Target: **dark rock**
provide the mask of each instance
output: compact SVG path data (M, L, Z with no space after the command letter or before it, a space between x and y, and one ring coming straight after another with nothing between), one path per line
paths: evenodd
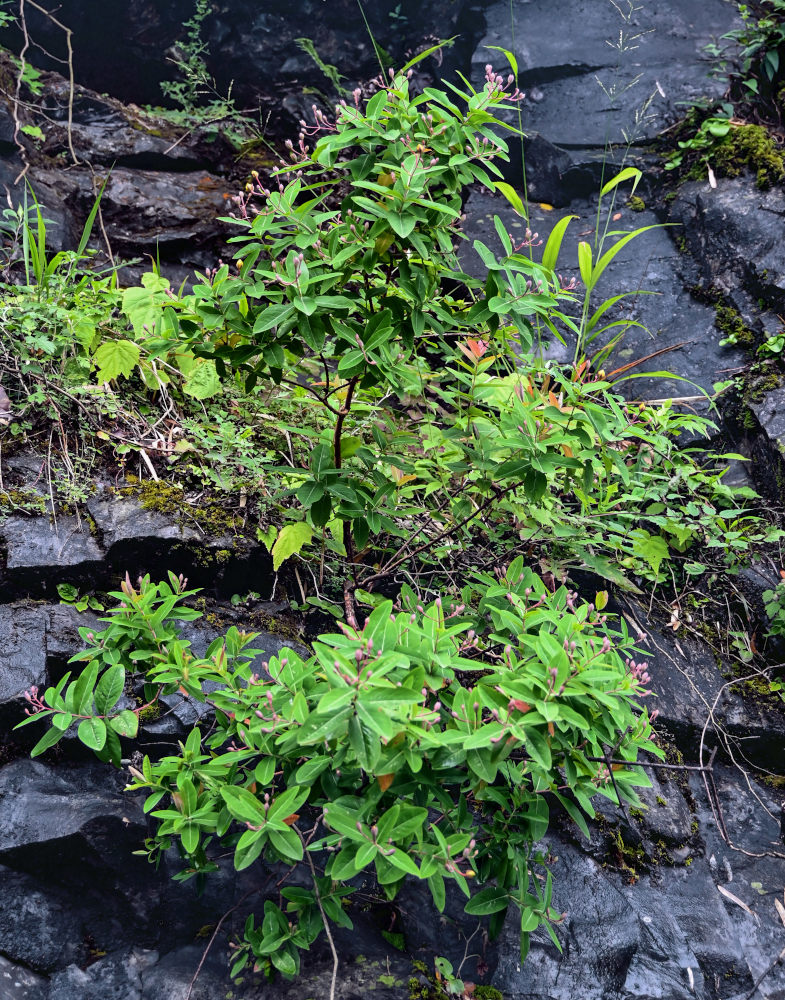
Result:
M72 158L72 146L78 160L98 166L172 172L208 170L215 164L229 165L236 154L226 139L216 135L206 144L199 130L176 126L153 112L144 112L134 105L125 105L115 99L78 88L71 109L72 118L70 136L67 127L69 107L69 84L63 77L53 73L45 76L45 93L42 106L49 119L42 151L50 158L63 157Z
M5 156L15 151L16 147L14 141L15 124L11 107L5 103L0 103L0 156Z
M48 993L49 985L46 979L15 963L0 955L0 1000L48 1000Z
M785 483L785 387L777 386L762 395L747 399L745 404L748 414L753 414L756 419L742 429L745 438L751 451L756 482L762 494L775 503L780 503L784 492L783 487Z
M782 456L785 452L785 387L779 386L764 395L760 401L750 401L748 405L755 414L763 431L768 439L771 448L778 455Z
M57 583L69 583L78 587L84 587L94 581L101 567L102 552L84 519L68 516L50 520L44 517L13 517L0 520L0 537L7 553L5 569L0 576L0 591L15 595L32 594L53 596Z
M658 710L657 725L670 733L688 761L696 762L701 739L705 739L706 758L716 742L715 727L720 727L730 741L730 745L743 752L743 758L757 766L769 769L785 766L785 707L776 694L750 693L739 683L734 683L734 677L739 677L739 668L726 663L709 646L691 637L673 634L647 620L645 610L626 601L632 620L642 622L648 637L641 642L649 654L651 689L656 698L648 707Z
M556 930L564 949L561 955L542 931L535 932L529 957L522 968L516 958L518 927L514 913L509 915L499 947L499 963L492 981L509 1000L566 1000L572 997L627 1000L707 1000L744 996L781 949L781 934L768 891L779 892L785 873L785 854L776 842L779 821L769 814L778 806L759 784L745 788L733 769L718 769L716 775L723 816L733 847L722 838L698 775L688 779L701 841L697 853L687 853L683 864L662 864L649 870L614 869L611 857L597 861L584 855L582 848L557 837L548 837L549 852L559 857L554 866L554 907L567 913ZM780 996L785 978L778 970L767 981L767 996ZM718 885L738 897L756 915L751 915L719 891Z
M168 571L185 575L191 586L205 587L222 596L253 590L267 594L272 588L272 559L264 548L240 535L212 536L205 534L186 502L176 514L146 508L134 497L111 497L88 502L88 507L105 551L107 564L115 572L122 574L129 573L132 579L149 573L153 579L165 579Z
M87 957L84 939L87 932L79 913L80 901L53 885L41 884L28 875L0 867L0 893L3 899L3 906L0 910L0 952L9 959L37 972L45 973L72 963L84 961Z
M142 976L148 967L157 961L157 952L133 949L108 956L84 969L76 965L71 965L58 974L52 977L50 990L47 1000L113 1000L142 1000ZM174 994L160 993L161 998L170 996L174 999Z
M129 573L132 579L150 573L153 579L165 578L168 569L176 573L187 572L192 560L193 551L202 536L194 526L184 526L172 515L145 509L134 499L113 497L108 499L98 499L88 502L88 508L105 552L107 564L117 573Z
M261 6L251 0L233 0L213 10L204 23L205 57L219 93L226 94L230 86L241 107L256 108L260 99L278 99L289 90L309 86L327 90L329 84L317 66L294 42L303 34L312 40L320 57L351 79L369 78L379 72L378 58L362 16L353 0L293 0L272 0ZM142 104L161 104L160 81L178 78L171 61L176 43L186 37L183 23L195 13L192 0L177 0L163 5L152 0L110 1L103 5L99 19L85 0L65 0L58 9L58 19L73 29L74 62L77 82L100 92L108 91L121 99ZM365 13L376 43L401 65L407 52L430 37L445 38L455 35L458 27L469 37L479 29L478 18L466 19L469 3L446 0L401 0L398 18L391 18L389 5L366 4ZM63 33L31 8L28 19L31 34L44 49L34 57L42 68L61 70L57 57L65 57ZM106 38L123 39L123 60L119 60ZM21 45L18 32L6 29L8 46ZM466 43L458 47L458 54L466 58ZM456 58L448 49L447 58Z
M32 686L38 686L43 691L47 682L45 632L45 621L36 608L23 605L0 606L0 733L5 733L24 718L24 705L23 694ZM31 726L16 735L21 743L29 742L30 733L36 727Z
M102 630L105 626L94 612L87 610L81 613L72 605L59 604L35 610L44 619L46 630L46 652L47 670L50 682L55 683L69 669L68 660L85 646L78 631L80 627L89 628L96 632Z
M204 946L193 944L164 955L143 973L140 1000L153 1000L158 997L170 997L174 1000L183 1000L204 951ZM217 949L208 957L191 994L193 1000L210 1000L214 997L224 997L232 985L228 975L228 958L225 949ZM244 986L243 994L256 996L256 990L251 995Z
M513 136L505 139L509 148L509 164L500 164L506 180L519 190L523 190L525 181L527 192L531 201L545 202L560 208L569 203L575 191L565 189L565 177L575 166L569 153L550 142L541 135L537 133L521 140ZM580 191L582 196L588 191Z
M518 62L520 88L528 93L522 108L524 132L537 132L556 145L569 149L602 149L606 144L648 141L683 113L681 107L703 97L720 98L726 84L720 79L711 79L704 46L739 23L735 9L721 0L666 0L654 10L640 5L630 10L629 24L623 20L620 8L587 0L559 0L545 5L534 0L499 0L486 10L486 32L472 59L472 80L481 87L487 62L505 77L510 70L503 54L488 49L494 45L512 50ZM517 125L517 113L506 113L508 120Z
M77 219L63 198L63 192L53 173L39 178L34 171L21 180L23 166L17 156L10 159L0 158L0 186L6 191L10 206L16 210L25 203L25 179L29 184L42 210L46 225L46 247L48 253L75 248L78 242L83 222ZM39 476L45 463L39 458ZM28 206L31 200L28 194ZM39 480L39 485L46 480Z
M688 249L701 263L703 284L708 288L713 287L725 293L731 293L739 286L743 286L754 299L763 298L774 313L785 310L785 249L781 235L785 226L785 190L777 188L767 191L759 190L752 175L731 179L719 179L715 190L705 183L693 182L682 185L671 207L671 219L683 225Z
M133 850L145 828L137 799L124 793L121 777L104 764L76 765L57 768L30 759L10 763L0 771L0 863L19 870L36 873L57 868L60 854L67 841L72 850L76 847L80 855L90 856L93 874L110 866L113 856L122 856L126 863L125 847ZM75 875L74 866L70 865L58 873L65 882Z
M221 242L226 233L226 226L218 221L218 217L226 212L227 182L207 172L170 174L156 171L117 168L112 171L102 197L101 210L108 238L114 251L126 255L145 253L155 255L157 246L171 256L174 250L189 252L200 247ZM87 190L82 186L77 196L80 212L86 214L96 199L91 185Z

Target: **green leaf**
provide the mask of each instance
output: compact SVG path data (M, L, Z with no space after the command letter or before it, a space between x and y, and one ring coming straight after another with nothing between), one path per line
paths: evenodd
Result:
M124 710L118 715L109 720L109 725L118 735L130 738L134 738L137 734L138 728L138 718L137 714L129 710Z
M542 265L549 270L554 270L558 261L558 257L566 229L570 222L578 216L571 215L563 218L558 221L551 232L545 245L542 256Z
M254 795L248 789L238 786L225 786L220 789L220 793L230 812L235 819L258 826L265 824L266 820L264 809Z
M633 551L648 563L656 576L658 574L662 561L668 558L669 550L667 542L660 535L653 535L644 529L637 529L633 534Z
M129 340L105 340L98 348L93 356L93 364L98 369L97 382L102 383L111 381L121 376L130 377L140 360L140 350L138 346Z
M292 555L297 554L307 545L311 542L313 533L310 525L303 521L287 524L282 528L272 549L274 571L278 571L283 562Z
M315 481L307 481L298 489L296 494L299 501L304 507L309 508L324 496L325 490L321 484Z
M202 360L191 369L183 383L183 392L197 399L206 399L216 395L221 391L221 383L214 360Z
M314 780L331 764L331 758L327 756L316 756L307 761L298 768L294 775L293 779L296 784L305 786L313 784Z
M308 786L295 786L287 789L275 797L268 811L267 818L269 822L281 822L293 814L307 800L310 790Z
M405 873L420 877L420 871L413 859L401 850L396 847L391 854L385 856L387 861Z
M643 592L620 571L616 566L607 559L598 556L594 556L584 551L581 554L583 565L610 582L629 592L639 594Z
M440 912L444 911L446 900L446 895L443 876L438 873L429 877L427 881L435 905Z
M511 51L501 46L493 45L486 45L485 48L492 50L501 52L507 59L510 65L513 74L517 81L518 73L518 64L517 59Z
M112 710L122 694L126 676L124 667L120 664L115 664L107 669L103 674L95 690L95 702L98 713L105 716Z
M270 958L272 963L284 976L291 977L296 976L298 969L298 962L288 949L276 949L271 953Z
M522 199L512 186L505 182L498 181L494 181L494 188L499 191L513 207L517 214L526 219L526 211Z
M194 824L189 824L181 829L180 834L181 840L184 848L187 853L192 854L197 850L199 844L200 834L198 826Z
M240 838L235 848L234 867L239 871L249 867L261 854L266 842L266 836L264 831L246 830Z
M58 743L65 735L65 731L61 731L57 729L53 728L46 732L44 736L37 742L31 752L31 757L36 757Z
M332 449L328 444L320 443L313 449L309 458L309 466L316 480L321 481L327 472L333 469L333 453Z
M289 859L295 861L301 861L303 857L303 844L299 837L295 831L287 827L286 829L271 828L267 831L271 844L280 854Z
M578 246L578 256L580 275L583 282L587 289L590 289L592 285L592 252L590 244L582 240Z
M601 190L601 197L603 197L620 184L628 180L633 179L633 185L630 193L634 194L638 184L642 177L642 171L634 167L627 167L622 170L613 178L604 185Z
M468 914L473 915L484 916L507 909L510 899L508 890L493 886L487 886L474 895L464 906L464 911Z
M103 747L106 741L106 725L102 719L94 718L83 720L78 728L78 736L81 742L87 747L96 751L100 751Z

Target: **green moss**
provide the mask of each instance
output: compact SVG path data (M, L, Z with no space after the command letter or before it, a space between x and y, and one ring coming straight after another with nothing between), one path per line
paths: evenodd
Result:
M758 422L752 410L748 407L744 406L741 413L741 423L743 428L748 431L755 431L758 427Z
M766 394L779 387L782 383L782 375L775 368L769 369L758 369L756 373L749 380L745 397L749 402L760 403Z
M120 491L122 495L136 497L144 509L173 516L179 523L184 524L196 522L206 534L218 537L234 533L238 527L234 513L225 507L225 502L208 499L198 506L183 505L183 489L162 481L147 480L141 481L130 475L126 480L130 485ZM226 558L231 557L228 552Z
M491 986L476 986L473 995L476 1000L504 1000L503 994L498 990Z
M139 711L138 719L140 724L158 719L161 714L161 706L156 702Z
M712 156L711 162L715 172L728 177L738 176L748 170L755 172L757 187L764 190L785 179L785 159L780 148L763 126L750 124L733 127L728 134L718 145Z
M722 335L721 344L739 344L750 348L754 343L755 337L753 331L749 329L736 309L722 302L718 302L715 307L716 316L715 324Z
M24 489L11 489L0 493L0 513L14 513L18 512L34 514L45 514L47 510L47 500L34 490Z
M656 801L659 806L667 806L667 800L663 797L659 795L656 796Z

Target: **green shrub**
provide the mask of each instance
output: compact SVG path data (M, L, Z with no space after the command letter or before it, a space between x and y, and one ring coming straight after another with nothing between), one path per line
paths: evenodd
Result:
M397 75L362 106L359 90L338 106L335 122L320 112L290 148L291 164L280 167L271 190L254 180L237 202L236 261L204 276L191 295L148 297L152 348L170 356L185 347L222 377L241 375L247 391L260 382L288 388L319 414L303 457L273 469L285 523L272 549L276 566L314 545L333 557L345 577L346 613L352 615L354 592L371 589L407 560L440 561L480 533L491 548L544 537L545 557L556 570L582 564L633 590L624 571L664 580L663 562L704 539L733 564L761 532L738 505L744 494L731 491L673 443L682 431L711 433L713 424L669 406L628 409L614 390L632 364L605 377L600 365L632 322L617 312L624 295L594 303L596 285L617 253L641 232L611 233L612 246L580 244L579 263L583 292L561 281L556 269L568 218L560 219L536 261L537 234L510 235L497 217L494 224L502 256L478 240L472 245L488 272L483 281L464 273L456 256L464 188L474 181L506 196L522 216L526 212L516 193L499 179L495 160L507 158L495 114L520 96L489 68L484 90L410 92L406 72ZM542 344L555 338L572 348L575 363L563 367L543 359ZM629 167L604 186L603 198L613 197L618 184L638 181L641 172ZM362 569L362 554L371 550L380 570ZM602 340L605 344L590 363L585 354Z
M146 758L131 787L148 792L144 810L159 824L145 851L153 860L174 844L186 863L179 879L210 873L228 846L239 871L258 861L308 865L312 887L285 886L282 907L268 898L261 926L250 917L232 969L236 974L249 960L293 976L299 969L299 951L311 945L326 921L352 926L342 903L360 874L372 874L389 900L395 897L406 875L427 881L436 909L445 909L445 883L455 883L466 898L466 914L491 917L491 932L498 932L510 904L519 911L523 957L532 931L544 924L556 944L550 874L538 872L543 860L534 845L548 832L550 802L558 802L588 837L584 814L594 815L591 799L597 794L638 804L634 786L649 783L634 763L640 750L653 751L648 714L639 705L649 677L623 622L614 627L603 614L563 587L552 594L518 557L499 580L476 582L472 608L446 607L439 598L425 608L406 590L399 605L380 603L363 625L320 636L306 660L289 648L253 670L253 636L232 628L199 659L176 631L176 622L200 616L181 602L193 594L171 573L169 583L124 583L100 633L80 629L88 648L72 660L86 664L77 679L67 676L43 694L28 692L32 722L47 716L52 726L32 751L35 755L58 743L70 729L101 758L120 765L121 737L135 737L140 713L164 695L180 692L215 709L216 724L203 732L195 727L178 754L155 761ZM133 710L118 708L126 684L140 674L146 682L146 704ZM610 773L602 762L607 746L631 763Z

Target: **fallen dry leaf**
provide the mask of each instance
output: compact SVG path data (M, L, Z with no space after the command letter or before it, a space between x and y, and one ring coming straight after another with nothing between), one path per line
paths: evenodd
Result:
M750 908L750 907L734 894L721 885L716 886L720 893L732 902L741 908L753 917L758 923L758 917Z

